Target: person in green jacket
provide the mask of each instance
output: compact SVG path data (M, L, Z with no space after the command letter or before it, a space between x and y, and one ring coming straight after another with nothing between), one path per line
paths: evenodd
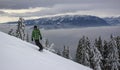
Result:
M34 26L34 28L32 32L32 42L34 40L36 45L40 48L39 51L42 51L43 49L43 47L40 42L39 39L42 40L42 36L40 30L36 27L38 26Z

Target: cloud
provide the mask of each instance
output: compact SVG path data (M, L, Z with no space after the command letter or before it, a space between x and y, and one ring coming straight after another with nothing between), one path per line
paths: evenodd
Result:
M0 0L0 16L8 17L6 18L8 19L10 17L15 17L13 18L21 17L30 18L34 18L44 16L54 15L63 14L73 14L88 15L103 16L101 17L108 16L116 16L120 15L120 7L119 9L120 3L119 5L120 1L120 0L108 0L110 1L106 0Z
M108 6L107 5L111 6L112 4L112 6L119 5L120 1L120 0L0 0L0 9L27 9L31 7L33 8L38 7L50 7L60 4L72 4L70 3L75 4L77 3L78 4L100 4L104 6L104 5Z
M9 14L5 12L0 10L0 17L2 17L7 15ZM1 20L1 19L0 18L0 20Z
M68 3L81 2L78 0L0 0L0 8L3 9L23 9L33 7L33 8L36 7L50 7L56 4Z
M1 17L0 18L0 23L10 22L18 20L19 19L15 17L3 16Z
M1 11L0 10L0 14L5 14L5 12Z
M71 13L75 14L73 13L82 14L87 14L85 15L90 14L88 15L93 14L99 16L103 15L107 16L105 15L111 15L109 16L114 15L118 15L120 14L119 10L120 11L120 9L117 8L119 7L109 8L110 7L114 7L112 6L108 6L100 4L90 4L92 3L88 4L81 4L77 3L73 4L75 3L67 4L63 3L65 4L58 4L51 7L40 7L25 9L13 10L15 9L11 10L13 9L9 10L4 10L4 12L9 13L10 16L18 17L19 16L24 17L28 17L37 16L37 17L49 15L63 14L63 13L67 14L65 13Z
M30 13L40 11L44 9L45 8L39 7L41 8L37 7L35 8L23 9L0 9L0 11L11 14L20 14L27 13L32 12Z

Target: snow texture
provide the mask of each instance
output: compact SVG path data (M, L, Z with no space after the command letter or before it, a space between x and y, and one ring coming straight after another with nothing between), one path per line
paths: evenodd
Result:
M43 50L43 52L39 52L38 49L38 47L34 45L30 44L26 42L16 38L12 36L10 36L4 33L0 32L0 70L92 70L89 68L79 64L72 61L59 56L46 50Z

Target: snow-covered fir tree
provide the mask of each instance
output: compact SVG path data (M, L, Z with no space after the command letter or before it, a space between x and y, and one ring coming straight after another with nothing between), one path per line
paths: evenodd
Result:
M57 49L56 52L56 54L62 56L62 55L59 49Z
M98 40L96 37L94 45L98 50L99 55L101 58L99 59L101 59L99 63L102 70L103 68L104 70L103 62L104 50L104 45L103 47L101 36L99 36ZM100 53L99 54L99 52L100 52Z
M95 70L101 70L101 62L102 56L100 52L95 46L91 46L90 41L88 38L89 37L82 36L84 37L80 39L77 50L76 55L76 60L77 62L86 66L88 66L94 69Z
M99 40L95 39L95 48L96 46L102 55L103 55L104 48L102 42L101 36L97 39Z
M13 29L9 29L11 30L7 33L10 35L14 36L14 32Z
M27 33L26 41L29 42L29 34Z
M86 39L84 35L79 41L78 46L76 53L76 62L77 62L86 66L90 67L90 59L89 50L89 46L87 46L86 41Z
M101 66L102 62L101 60L103 59L101 54L99 50L94 46L91 46L90 50L91 48L91 52L89 53L91 53L90 58L90 62L91 68L93 68L95 70L102 70Z
M103 63L102 70L106 70L106 66L104 65L106 65L106 61L109 50L108 45L108 43L105 39L104 42L104 46L103 44L104 49L103 56L102 65Z
M119 55L119 60L120 58L120 36L117 36L115 39L118 51ZM120 63L120 60L119 61Z
M95 70L103 70L101 68L102 64L101 66L102 62L101 60L103 59L101 54L97 47L93 46L90 44L90 41L87 36L86 41L86 45L87 43L88 47L90 47L89 51L90 50L89 54L90 52L89 57L90 55L90 64L91 68L93 68Z
M63 53L62 51L62 56L68 59L69 59L69 47L64 46Z
M25 40L25 28L24 19L23 18L19 18L17 28L16 33L16 37L21 38L19 39Z
M42 44L44 48L45 49L50 51L54 53L57 53L55 49L54 48L55 44L54 43L50 43L48 39L43 39Z
M119 65L120 67L119 60L119 56L116 42L113 36L111 36L111 41L107 44L109 45L106 45L107 50L105 50L107 53L105 60L105 65L104 63L105 67L105 70L119 70Z
M19 38L23 40L26 40L27 42L27 35L25 38L26 33L25 35L25 28L24 19L23 18L19 18L18 22L17 27L14 28L16 29L10 29L10 32L9 30L8 34Z
M47 38L45 42L45 47L49 47L49 40Z

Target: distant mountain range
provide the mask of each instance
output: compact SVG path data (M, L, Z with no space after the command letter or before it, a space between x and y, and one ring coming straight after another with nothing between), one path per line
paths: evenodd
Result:
M45 28L49 28L47 29L52 28L64 28L79 27L86 27L101 26L106 26L111 25L107 23L109 22L107 22L103 19L95 16L83 15L61 15L63 16L58 16L50 17L42 18L31 20L27 20L25 21L26 25L40 25L40 27ZM15 21L14 23L16 23Z
M118 17L109 17L103 18L105 21L111 25L120 25L120 16Z

